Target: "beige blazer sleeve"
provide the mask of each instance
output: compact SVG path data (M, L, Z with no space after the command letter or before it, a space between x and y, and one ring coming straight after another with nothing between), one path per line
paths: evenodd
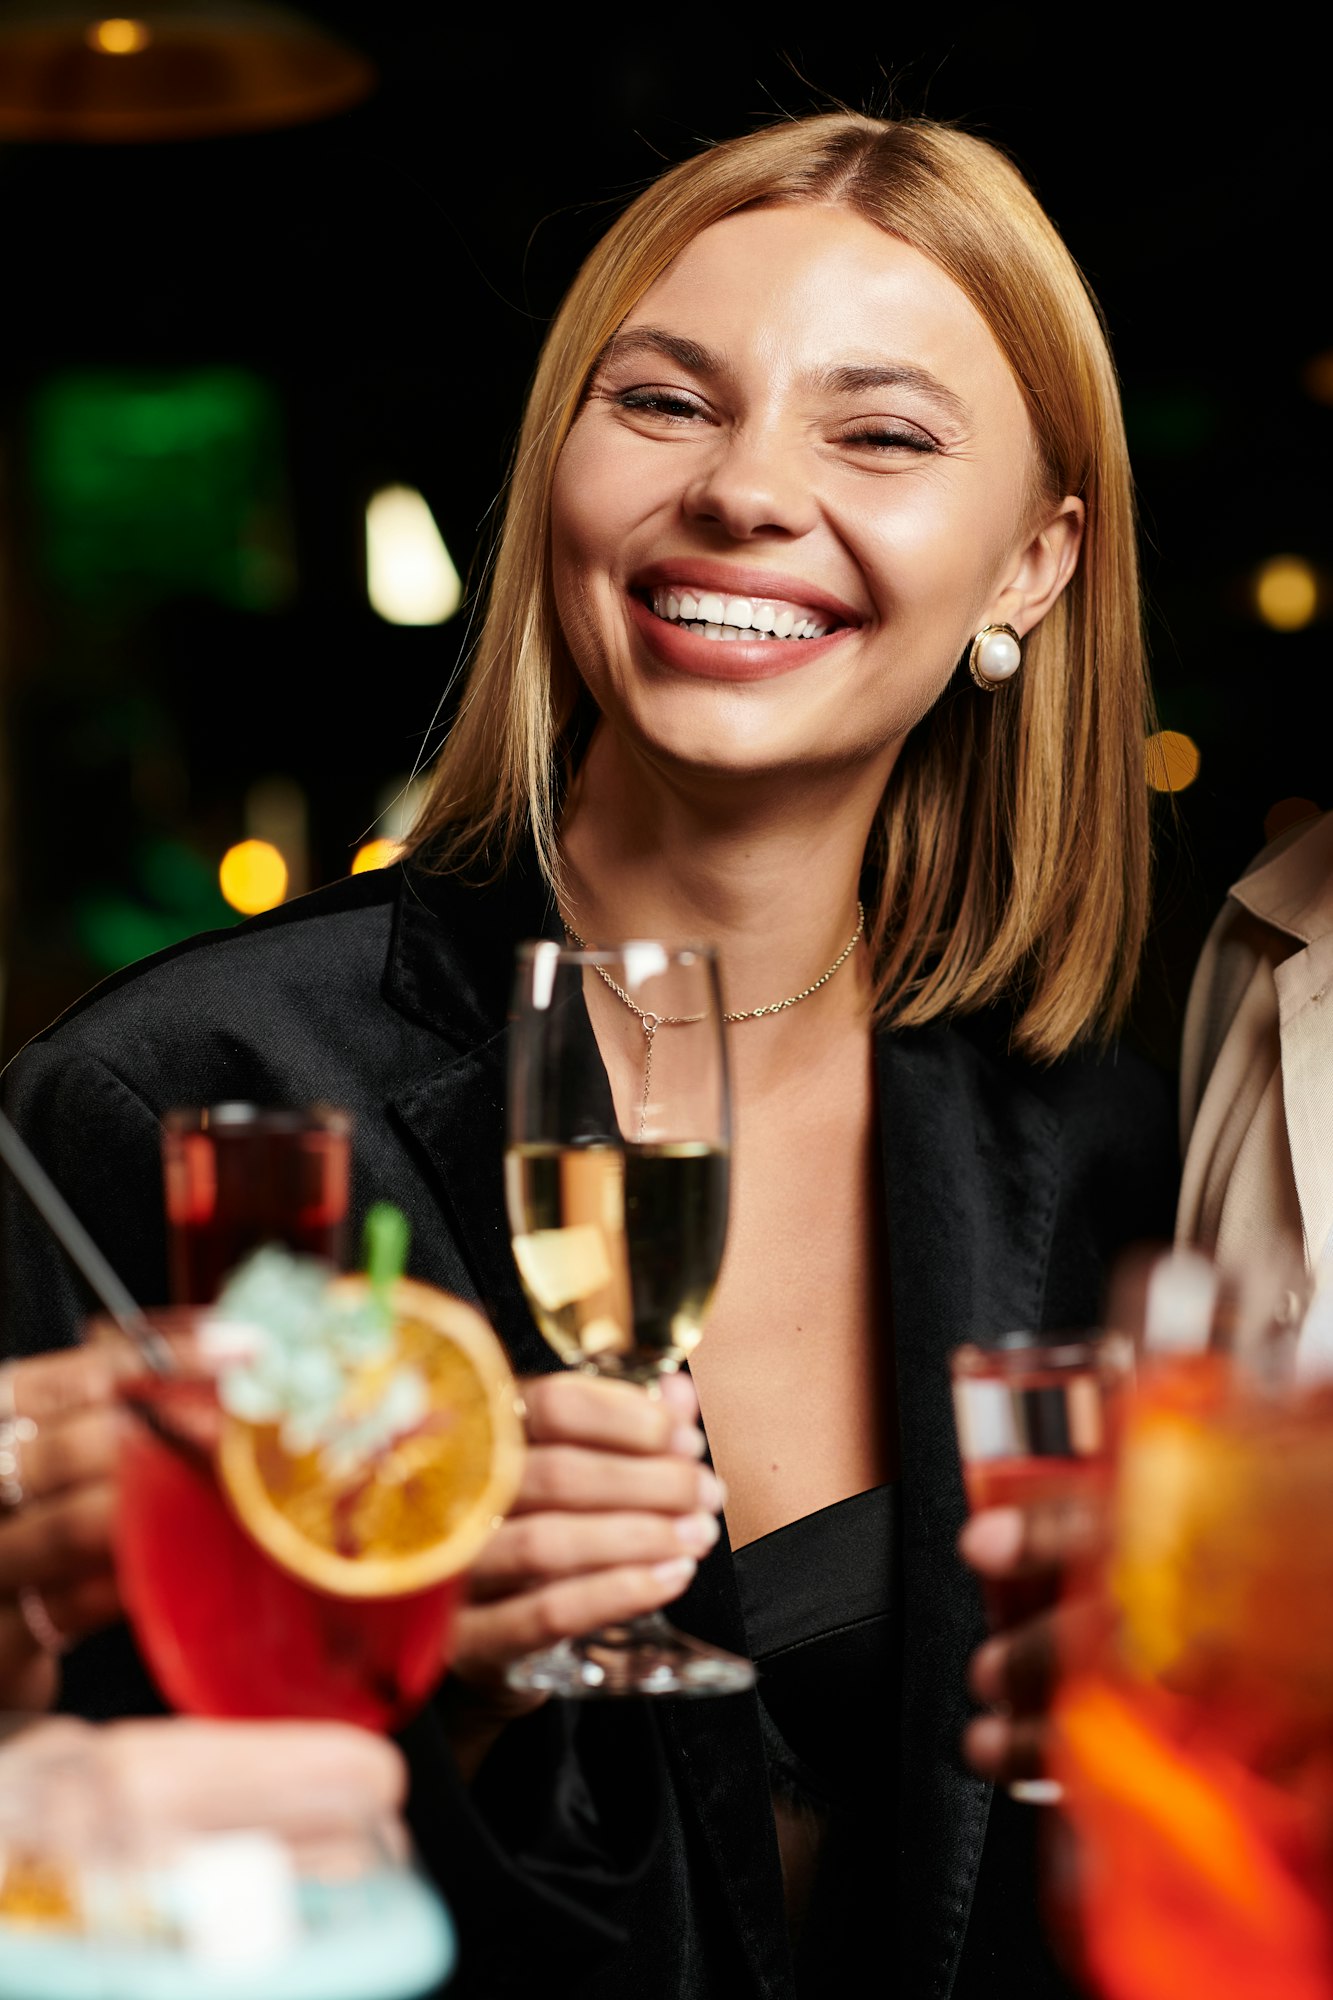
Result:
M1205 945L1191 990L1182 1049L1181 1110L1185 1156L1177 1235L1232 1265L1283 1251L1310 1267L1318 1259L1333 1228L1333 813L1308 823L1266 851L1232 889Z

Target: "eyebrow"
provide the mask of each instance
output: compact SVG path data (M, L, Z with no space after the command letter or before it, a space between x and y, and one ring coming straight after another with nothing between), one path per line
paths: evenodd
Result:
M663 330L649 327L638 327L612 335L597 358L594 373L611 361L643 351L658 353L696 374L717 374L723 365L720 357L699 343Z
M840 396L864 394L882 388L904 388L924 395L952 420L965 427L971 420L971 413L964 401L929 371L911 363L851 363L823 368L814 376L814 384L822 393ZM644 351L658 354L697 375L716 375L724 370L723 358L698 342L658 328L637 327L612 336L597 359L594 374L609 363Z
M932 401L946 414L960 424L968 424L971 414L965 402L928 370L906 363L846 365L824 370L819 377L820 386L833 394L861 394L881 388L904 388L918 392Z

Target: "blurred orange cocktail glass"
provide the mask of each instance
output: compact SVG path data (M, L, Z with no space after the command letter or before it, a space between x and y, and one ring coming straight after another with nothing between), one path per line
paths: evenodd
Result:
M1117 1615L1115 1639L1099 1663L1071 1671L1056 1698L1057 1767L1078 1849L1072 1889L1083 1974L1104 2000L1267 2000L1329 2000L1333 1993L1333 1390L1270 1389L1245 1380L1218 1356L1162 1366L1137 1393L1126 1424L1120 1460L1109 1583Z

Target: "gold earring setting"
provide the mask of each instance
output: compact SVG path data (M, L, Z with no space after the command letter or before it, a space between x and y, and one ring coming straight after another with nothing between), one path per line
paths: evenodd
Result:
M989 624L976 634L968 654L968 666L973 681L982 691L993 694L1017 674L1022 658L1019 634L1008 624Z

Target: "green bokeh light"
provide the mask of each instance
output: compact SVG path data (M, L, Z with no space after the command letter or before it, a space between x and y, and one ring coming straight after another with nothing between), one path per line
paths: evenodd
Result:
M200 594L246 610L272 610L290 595L293 582L283 490L281 418L277 397L266 383L242 369L219 368L152 375L133 371L66 372L50 377L35 393L28 415L40 558L56 589L84 602L141 604Z
M178 840L158 839L144 842L135 856L133 889L108 887L83 895L74 906L74 924L80 945L100 972L113 972L202 931L228 927L236 922L236 914L225 902L218 886L216 871L199 853Z

